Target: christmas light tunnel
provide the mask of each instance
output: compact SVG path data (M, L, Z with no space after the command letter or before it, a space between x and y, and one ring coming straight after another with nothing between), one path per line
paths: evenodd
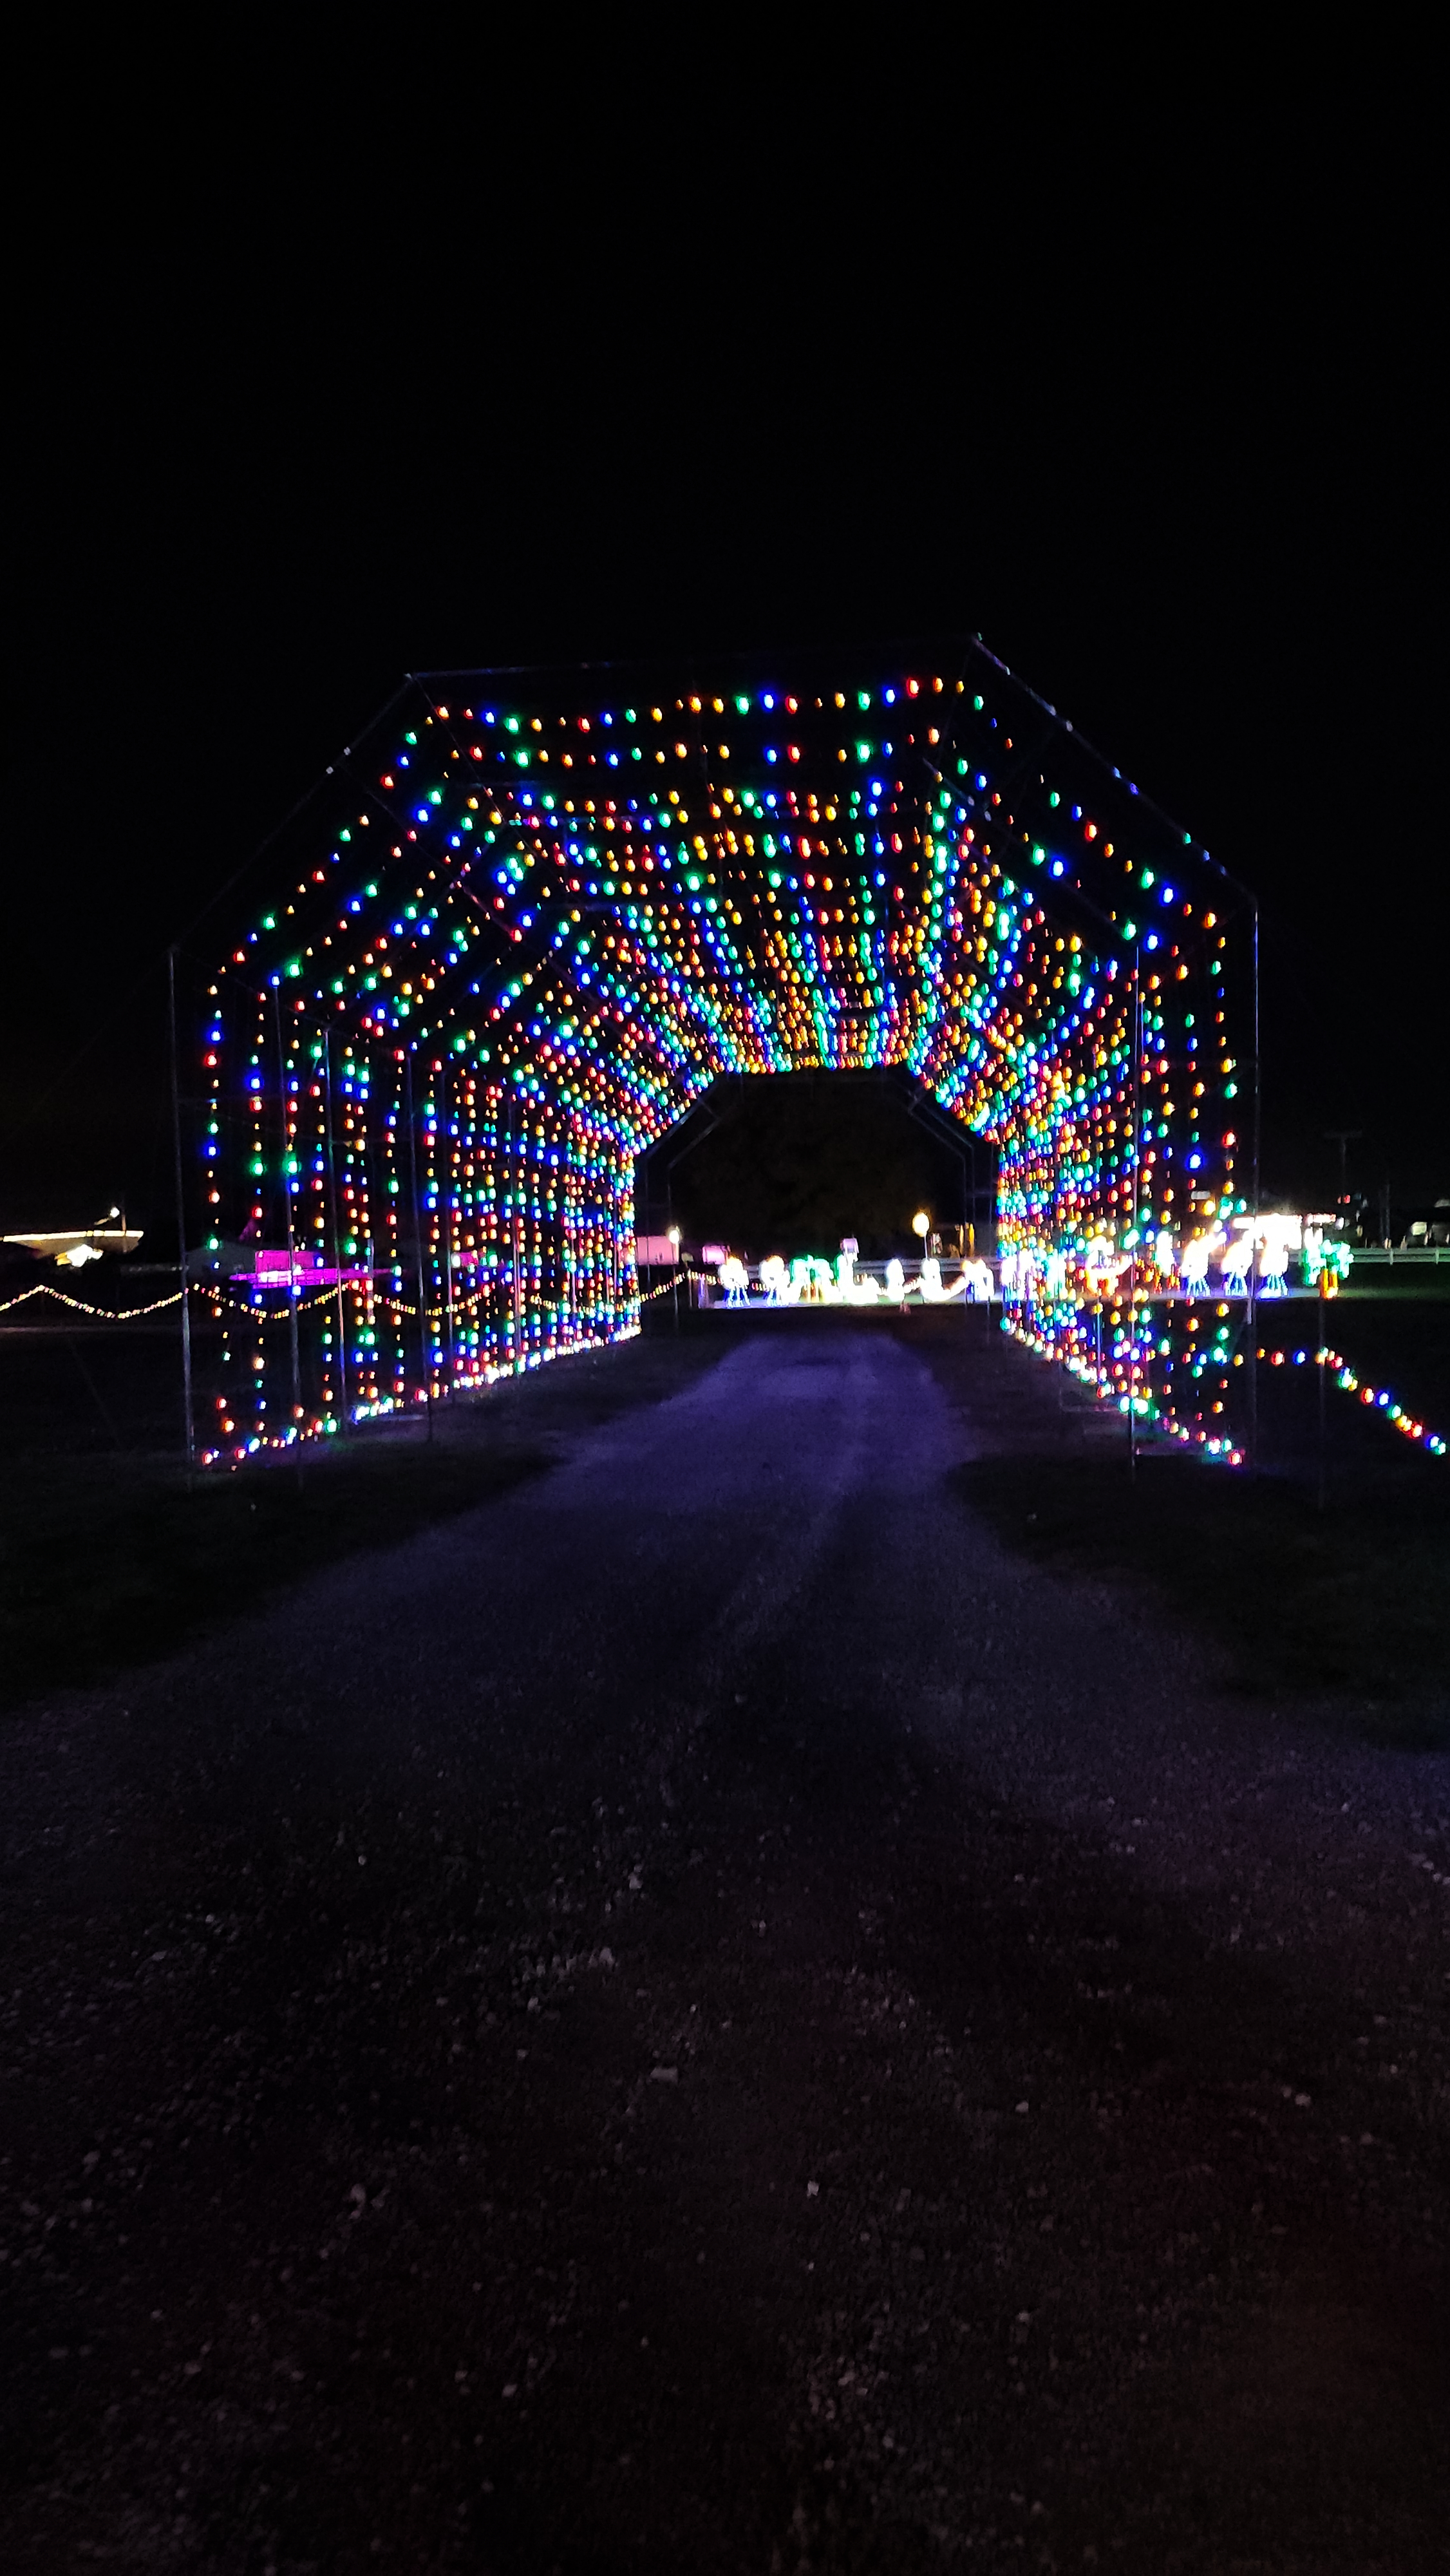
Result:
M1254 1072L1234 1017L1253 904L1207 854L976 641L825 668L803 654L775 675L586 669L416 677L333 767L273 853L277 899L216 973L204 1037L212 1104L202 1145L224 1365L199 1444L213 1461L319 1434L636 1331L634 1165L720 1076L905 1067L949 1116L998 1147L1000 1245L1010 1265L1015 1329L1180 1438L1226 1450L1232 1318L1170 1294L1183 1253L1251 1206L1240 1122Z

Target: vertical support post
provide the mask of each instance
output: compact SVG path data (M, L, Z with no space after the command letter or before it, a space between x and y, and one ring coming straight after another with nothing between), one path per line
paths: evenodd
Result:
M346 1320L336 1161L333 1093L330 1066L330 1032L323 1027L323 1070L329 1187L331 1206L334 1264L336 1269L337 1369L336 1387L340 1435L346 1431L348 1420Z
M510 1085L506 1095L501 1132L502 1168L505 1185L501 1195L508 1231L509 1257L508 1309L503 1328L503 1349L500 1355L511 1370L516 1367L514 1312L516 1303L515 1292L514 1178L513 1174L514 1146L513 1134L514 1096Z
M502 1091L493 1107L492 1145L490 1166L494 1224L492 1233L488 1284L489 1362L498 1372L504 1367L507 1329L503 1308L503 1279L501 1229L505 1209L507 1161L505 1100Z
M580 1119L575 1111L570 1117L569 1129L568 1184L566 1244L566 1277L571 1344L577 1344L582 1336L579 1264L580 1219L583 1192L584 1146Z
M528 1152L527 1135L527 1111L521 1111L515 1131L516 1178L511 1198L512 1287L514 1366L515 1374L523 1373L526 1363L525 1334L525 1225L523 1212L524 1180Z
M195 1440L192 1356L187 1264L176 1001L176 967L177 947L174 942L168 949L168 984L170 1061L176 1214L178 1237L185 1453L189 1485L195 1467Z
M1256 904L1253 916L1253 1012L1254 1086L1251 1184L1254 1240L1248 1274L1247 1326L1248 1406L1249 1425L1248 1454L1250 1468L1257 1469L1259 1444L1257 1390L1258 1353L1257 1348L1256 1279L1259 1221L1261 1211L1260 1188L1261 1118L1262 1104L1260 996L1260 915Z
M1136 1247L1132 1247L1129 1269L1129 1316L1130 1348L1128 1395L1128 1444L1130 1481L1136 1477L1137 1301Z
M1327 1474L1326 1380L1328 1367L1326 1272L1321 1262L1318 1278L1318 1347L1316 1352L1317 1374L1317 1423L1318 1437L1317 1510L1322 1514L1326 1508Z
M433 1439L432 1376L425 1291L422 1213L418 1187L413 1069L413 1049L410 1045L405 1056L405 1088L409 1143L410 1178L415 1234L419 1328L428 1439Z
M524 1303L522 1268L522 1220L516 1207L511 1212L513 1369L516 1374L522 1372L525 1364L523 1327Z
M1141 949L1135 946L1134 961L1133 1054L1134 1069L1133 1110L1134 1125L1132 1166L1133 1178L1132 1224L1129 1269L1129 1315L1130 1351L1128 1397L1129 1461L1130 1481L1136 1477L1137 1313L1137 1241L1140 1225L1141 1169L1141 1087L1143 1020L1142 1016Z
M296 1255L291 1186L285 1054L283 1037L280 986L274 985L273 994L279 1081L279 1103L281 1123L281 1178L283 1191L288 1261L289 1331L292 1398L292 1426L295 1439L300 1440L301 1397ZM297 1465L299 1487L302 1475L300 1448Z
M960 1268L964 1278L967 1261L974 1250L972 1224L972 1200L969 1194L968 1173L968 1158L966 1149L958 1149L962 1179L963 1213L960 1242ZM964 1319L969 1302L968 1289L963 1284L962 1297Z
M451 1174L452 1160L449 1144L447 1120L446 1058L439 1076L439 1100L438 1123L442 1144L444 1171L443 1194L443 1240L447 1352L447 1392L451 1401L456 1373L456 1346L454 1312L452 1204Z

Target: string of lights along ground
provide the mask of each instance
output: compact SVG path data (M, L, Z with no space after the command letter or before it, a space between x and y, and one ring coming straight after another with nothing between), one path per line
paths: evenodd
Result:
M719 1076L903 1067L1000 1156L999 1241L1019 1257L1019 1329L1182 1439L1224 1451L1232 1336L1223 1315L1159 1295L1184 1245L1245 1210L1237 1007L1248 983L1252 903L1201 847L977 642L834 667L689 674L607 668L416 678L332 768L282 844L276 899L215 975L204 1039L213 1100L203 1144L212 1251L228 1280L226 1374L201 1445L214 1461L317 1434L634 1332L640 1311L633 1228L633 1165ZM1128 1259L1103 1307L1102 1267ZM298 1316L288 1334L263 1329L281 1309Z

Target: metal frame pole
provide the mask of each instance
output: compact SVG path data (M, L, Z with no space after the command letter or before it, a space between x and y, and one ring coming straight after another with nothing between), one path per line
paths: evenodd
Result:
M456 1376L456 1340L454 1311L452 1203L451 1174L452 1164L447 1125L446 1057L440 1067L438 1127L442 1142L444 1171L443 1204L443 1237L445 1304L447 1343L447 1393L451 1402Z
M337 1273L336 1296L338 1343L337 1393L340 1434L346 1430L348 1419L346 1330L343 1264L337 1183L333 1093L330 1066L330 1032L323 1027L323 1069L334 1258Z
M1326 1507L1327 1485L1327 1427L1326 1380L1328 1364L1326 1274L1321 1262L1318 1280L1318 1298L1319 1346L1316 1354L1318 1386L1317 1392L1318 1442L1317 1509L1321 1515Z
M285 1049L283 1038L280 987L274 985L273 992L279 1079L279 1102L281 1125L281 1179L283 1192L288 1260L289 1330L293 1408L292 1423L294 1433L300 1440L299 1421L302 1411L295 1236L290 1179ZM300 1479L301 1463L299 1455L298 1470Z
M176 967L177 947L174 942L168 949L168 992L175 1193L178 1240L185 1447L188 1481L195 1470L195 1436L191 1337L184 1198L184 1175L181 1127L176 1001Z
M424 1271L422 1216L418 1188L416 1141L416 1121L413 1076L413 1049L410 1045L405 1055L405 1085L409 1143L410 1184L414 1216L420 1345L427 1424L427 1437L431 1441L433 1434L432 1373L428 1337Z
M1247 1362L1249 1373L1248 1400L1249 1425L1248 1456L1250 1467L1257 1469L1259 1442L1257 1391L1257 1366L1256 1271L1261 1203L1260 1163L1262 1094L1260 1004L1260 914L1256 905L1253 916L1253 1009L1254 1089L1252 1152L1252 1187L1253 1241L1249 1266L1247 1313L1248 1337Z
M1129 1302L1130 1350L1128 1404L1130 1482L1136 1475L1137 1310L1137 1240L1140 1228L1141 1165L1141 1084L1143 1021L1142 1014L1141 949L1134 947L1134 1000L1133 1023L1134 1063L1133 1203L1129 1269Z
M509 1206L511 1276L510 1301L511 1305L510 1350L512 1373L519 1374L524 1368L523 1332L523 1288L521 1264L522 1226L518 1202L520 1194L524 1148L516 1131L515 1114L518 1096L511 1087L509 1125L510 1171ZM516 1159L520 1168L516 1177L514 1167Z

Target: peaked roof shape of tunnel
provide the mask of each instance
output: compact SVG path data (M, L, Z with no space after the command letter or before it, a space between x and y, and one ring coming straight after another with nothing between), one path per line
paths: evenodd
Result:
M658 983L680 1007L676 1071L687 1084L704 1060L734 1072L903 1063L943 1090L943 1105L991 1112L981 1081L970 1079L951 1021L958 1009L983 1038L1005 981L999 972L967 977L974 998L962 1007L942 976L942 850L956 838L1001 885L999 900L1067 929L1108 962L1141 948L1196 955L1248 901L1204 850L975 640L965 648L926 647L852 673L800 668L774 687L716 675L716 687L625 668L432 674L412 682L328 773L320 803L340 806L328 869L368 858L384 881L356 907L360 947L411 876L400 920L385 933L416 948L419 978L394 970L361 1011L362 1024L421 1043L473 1046L525 999L511 987L563 949L603 962L610 933L629 939L629 999ZM322 1008L348 1005L345 953L324 960L301 934L332 907L333 887L308 870L282 925L271 915L235 965L270 966ZM1069 1013L1039 995L1020 1041L1042 1052ZM677 958L650 923L663 904L677 911L687 953ZM754 939L730 934L741 897L755 908ZM773 923L781 894L794 898L784 938ZM312 841L330 836L323 814L309 814Z

